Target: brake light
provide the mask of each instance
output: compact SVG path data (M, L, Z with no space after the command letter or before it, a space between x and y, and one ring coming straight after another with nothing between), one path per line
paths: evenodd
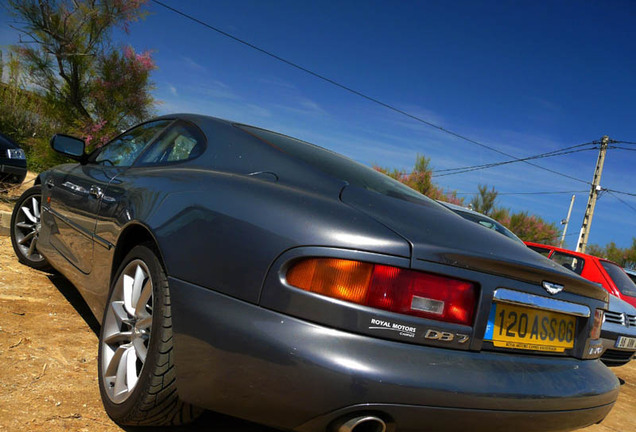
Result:
M590 338L593 339L599 339L601 334L601 330L604 319L604 311L600 309L596 309L595 312L593 326L590 332Z
M349 260L326 258L311 258L302 260L292 265L286 276L287 283L301 289L334 298L389 311L443 321L468 325L472 325L476 300L476 289L473 283L437 275L395 267Z

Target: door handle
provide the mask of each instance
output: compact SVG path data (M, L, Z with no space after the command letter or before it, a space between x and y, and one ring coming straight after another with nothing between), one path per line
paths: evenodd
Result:
M101 199L103 196L103 192L101 188L97 186L93 185L90 187L89 194L93 196L97 199Z
M50 179L48 179L45 183L48 188L53 188L55 185L55 183Z

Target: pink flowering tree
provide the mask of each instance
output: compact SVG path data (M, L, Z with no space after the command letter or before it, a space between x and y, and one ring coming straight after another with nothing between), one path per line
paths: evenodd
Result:
M149 52L136 54L130 46L122 49L113 45L110 37L113 29L121 29L127 32L131 23L143 18L145 13L142 8L147 0L8 0L9 9L16 19L21 36L21 42L15 49L29 72L31 82L50 104L50 116L55 117L66 129L82 135L94 144L99 144L116 131L148 116L154 103L151 93L150 73L155 67Z
M432 169L430 165L430 158L417 154L416 161L413 170L409 172L404 170L390 169L374 166L375 170L395 179L405 184L415 190L433 199L449 202L459 205L463 205L463 198L458 197L456 191L445 190L439 187L432 182Z

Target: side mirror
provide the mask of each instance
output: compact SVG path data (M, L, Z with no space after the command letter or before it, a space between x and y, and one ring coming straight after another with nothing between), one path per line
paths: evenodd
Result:
M81 162L84 158L85 144L83 140L71 136L60 134L55 134L50 142L52 149L59 153Z

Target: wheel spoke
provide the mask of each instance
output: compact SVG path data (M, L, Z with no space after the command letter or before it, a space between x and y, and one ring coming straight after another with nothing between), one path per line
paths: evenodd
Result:
M21 207L22 212L24 213L29 220L35 224L38 222L38 221L35 216L32 215L30 211L27 207L23 206L24 207Z
M115 351L106 368L104 375L108 377L115 377L119 368L122 358L127 349L128 349L129 345L120 345Z
M37 237L34 237L31 242L27 253L27 257L30 257L35 252L37 241Z
M111 303L111 308L117 322L117 327L120 328L123 324L132 325L132 320L130 316L127 312L124 306L124 302L120 301L115 301Z
M137 373L137 364L136 366L137 358L137 351L132 347L127 351L126 362L126 382L128 391L132 390L137 382L138 378Z
M137 309L139 300L141 296L142 292L142 288L144 287L144 281L146 280L146 276L141 266L139 264L135 270L134 280L133 287L132 291L131 304L135 305L135 310Z
M36 198L34 196L31 200L32 207L33 209L33 213L34 217L38 220L40 219L40 215L39 204Z
M123 282L123 298L124 306L127 312L130 316L134 316L134 309L132 300L133 286L134 281L133 277L124 274L122 284Z
M136 353L137 356L142 363L145 363L146 358L147 354L147 350L148 350L144 339L140 338L136 338L133 342L133 345L135 349Z
M131 350L131 346L121 346L117 351L121 350L121 354L118 360L116 371L115 384L113 391L116 396L120 394L128 391L127 382L128 362L128 358L130 354Z
M152 316L149 315L145 317L140 319L136 322L136 327L139 329L147 329L149 333L152 325Z
M33 238L36 234L36 232L34 231L28 234L22 239L18 242L19 244L23 245Z
M150 279L147 279L144 284L138 299L135 306L135 315L138 320L149 316L149 314L146 310L146 305L150 299L152 295L152 283ZM139 321L137 325L139 328Z
M104 343L110 345L130 343L132 339L132 331L121 331L123 332L118 332L108 336L104 338Z
M35 228L35 224L31 224L26 222L18 222L17 224L16 222L16 227L24 229L33 229Z

